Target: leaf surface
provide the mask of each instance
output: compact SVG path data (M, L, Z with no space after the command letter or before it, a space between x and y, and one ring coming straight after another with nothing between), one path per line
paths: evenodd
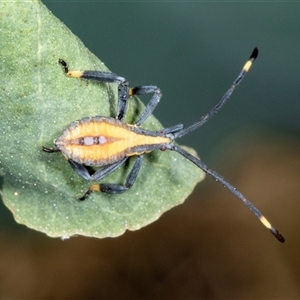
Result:
M146 155L138 178L132 189L122 195L112 195L93 193L86 201L80 202L76 199L83 194L91 183L82 179L70 168L65 158L59 153L48 154L41 151L42 146L52 147L54 139L58 137L64 128L74 121L86 116L115 116L117 99L117 86L113 84L106 84L66 77L58 63L59 58L64 59L73 70L93 70L108 71L107 67L85 47L81 41L63 24L39 1L22 1L0 2L0 35L1 39L0 62L0 127L1 131L0 142L0 170L4 175L4 181L2 195L5 204L12 212L16 221L53 237L68 237L76 234L97 237L118 236L126 230L136 230L156 220L161 214L184 201L197 183L204 178L203 172L177 153L155 151ZM123 183L133 163L134 157L127 166L122 167L101 181L113 183ZM131 97L126 122L133 122L145 106L135 97ZM161 125L152 115L141 127L153 130L162 129Z

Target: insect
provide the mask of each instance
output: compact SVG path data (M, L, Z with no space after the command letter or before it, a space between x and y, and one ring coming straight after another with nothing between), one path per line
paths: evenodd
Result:
M55 146L51 148L43 147L42 150L49 153L56 152L62 152L75 172L86 180L99 181L116 170L132 156L136 157L134 164L126 180L125 184L105 183L92 184L79 200L84 200L94 191L112 194L121 194L132 187L137 177L142 164L144 154L157 150L171 150L179 153L224 186L248 207L261 222L281 242L285 242L284 237L269 222L255 206L249 201L233 186L220 175L206 166L201 160L195 157L173 142L174 140L191 132L203 125L220 110L246 75L258 54L259 49L255 48L250 57L231 86L216 105L198 121L187 127L181 124L155 131L143 129L140 126L152 113L162 97L161 90L156 86L151 85L130 88L126 79L113 73L97 71L71 71L65 61L60 59L59 61L66 75L75 78L83 78L108 83L118 83L118 95L117 114L116 118L99 116L83 118L70 124L54 142ZM129 97L133 95L144 95L147 94L154 94L134 124L127 124L123 122L127 107ZM102 167L93 172L89 171L88 167Z

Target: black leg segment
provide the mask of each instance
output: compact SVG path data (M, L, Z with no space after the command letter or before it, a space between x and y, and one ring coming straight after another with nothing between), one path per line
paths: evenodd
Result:
M114 73L109 72L95 71L91 70L81 71L69 70L67 63L63 60L59 58L59 62L63 68L63 70L67 76L77 78L81 78L94 80L102 82L111 83L121 83L125 81L126 81L124 77L119 76Z
M119 84L118 91L118 95L117 114L116 118L122 121L126 113L128 102L129 96L134 95L143 95L152 93L154 94L147 105L144 111L135 123L138 126L142 124L152 113L155 108L159 102L162 96L160 89L156 86L144 86L129 88L129 84L124 77L119 76L114 73L89 70L83 71L77 71L69 70L67 63L63 60L59 58L59 63L60 63L66 75L70 77L79 78L89 79L107 83L115 83Z
M47 153L60 152L60 150L59 149L55 147L51 148L49 148L42 146L42 151L43 151Z
M68 161L73 170L80 176L86 180L92 181L93 180L97 181L102 179L107 176L113 172L123 164L128 158L126 157L121 160L111 165L105 166L91 174L88 170L85 165L80 164L70 159Z
M86 199L91 193L95 191L102 192L110 194L120 194L126 191L132 187L137 177L140 170L143 158L143 155L139 155L141 156L137 156L136 160L132 169L126 180L125 184L123 185L119 184L115 184L103 183L92 185L90 187L81 198L78 199L82 201Z
M140 126L152 113L158 104L162 96L161 90L156 86L155 86L149 85L151 86L141 86L132 88L129 90L129 94L132 95L144 95L152 93L154 94L146 106L145 110L143 112L135 123L135 125Z
M122 121L126 113L127 109L129 93L129 84L127 81L123 81L123 82L119 84L118 89L118 98L117 111L117 115L116 117L117 119Z

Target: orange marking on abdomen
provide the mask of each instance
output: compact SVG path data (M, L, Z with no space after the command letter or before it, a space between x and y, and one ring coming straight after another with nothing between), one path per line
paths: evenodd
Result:
M116 119L105 117L93 117L89 118L85 118L79 121L74 122L68 127L64 131L60 137L55 142L56 146L69 158L79 163L92 166L102 166L114 163L127 156L142 154L147 151L142 150L139 152L136 147L147 145L157 145L170 143L171 139L161 136L154 136L143 133L135 132L139 129L134 130L135 127L126 124ZM132 148L136 148L134 152L131 151Z

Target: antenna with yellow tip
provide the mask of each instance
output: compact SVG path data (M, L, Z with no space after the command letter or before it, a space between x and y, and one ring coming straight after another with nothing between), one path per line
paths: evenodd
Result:
M180 147L176 145L173 145L171 150L173 150L181 154L209 175L219 182L247 206L266 228L270 230L273 235L281 242L285 242L284 238L277 229L273 227L270 223L256 207L248 200L244 197L242 193L238 191L235 187L228 182L220 175L216 172L206 166L200 159L196 158ZM179 138L198 128L208 121L212 117L220 110L230 97L236 88L241 82L251 67L253 62L258 56L258 50L259 49L255 48L252 53L250 57L243 67L241 71L231 86L223 96L219 102L206 114L198 121L187 127L173 134L173 138Z
M223 96L220 101L216 104L214 108L213 108L198 121L187 127L182 129L182 130L175 133L174 135L174 139L179 138L200 127L210 119L220 110L230 97L236 88L241 82L244 77L249 70L254 60L257 58L258 54L258 48L255 48L252 53L249 59L245 64L242 69L242 70L235 80L231 86Z

